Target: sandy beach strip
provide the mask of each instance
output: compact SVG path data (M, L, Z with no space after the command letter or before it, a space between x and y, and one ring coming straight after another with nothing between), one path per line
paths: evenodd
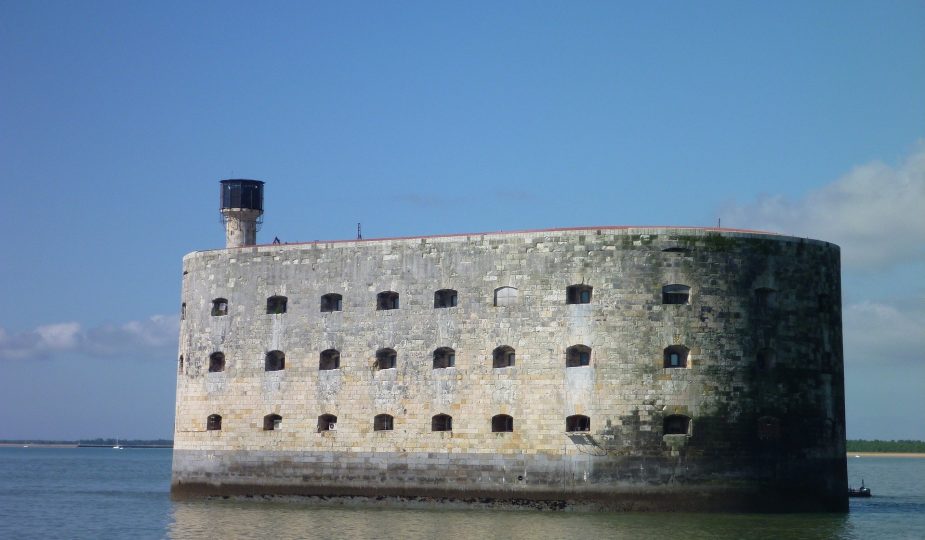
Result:
M848 452L847 455L849 458L858 457L880 457L903 458L925 458L925 453L908 453L886 452Z

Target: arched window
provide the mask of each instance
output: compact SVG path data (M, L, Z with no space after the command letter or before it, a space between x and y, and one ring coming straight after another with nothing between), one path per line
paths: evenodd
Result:
M379 292L377 296L377 310L388 310L399 309L399 295L397 292L389 291Z
M772 309L776 306L776 292L773 288L762 287L762 288L755 289L756 307L761 311Z
M457 306L457 291L450 289L443 289L435 292L434 297L434 308L448 308Z
M588 285L579 284L577 285L572 285L567 287L566 292L566 304L587 304L591 302L592 294L592 287Z
M223 372L225 369L225 355L221 352L215 352L210 355L209 360L209 372Z
M586 432L590 431L590 419L588 416L580 415L573 415L566 418L566 432Z
M690 296L690 287L682 284L672 284L663 286L662 291L662 303L675 305L688 304Z
M663 422L663 434L668 435L690 435L691 429L691 421L690 417L682 415L670 415L665 418Z
M227 315L228 311L228 300L224 298L215 298L212 302L211 316L222 316Z
M493 368L500 368L513 367L515 364L515 351L512 347L504 345L496 348L493 352Z
M432 431L438 432L447 431L452 431L452 417L448 415L444 414L437 414L432 417Z
M377 370L392 369L396 367L397 359L397 355L396 351L390 348L384 348L376 351L376 358L375 367Z
M374 431L389 431L393 430L393 416L386 414L379 414L374 417Z
M329 414L323 414L318 417L317 430L319 432L332 431L336 431L337 418L335 415Z
M339 351L331 348L320 353L319 370L335 370L340 368L340 356Z
M278 295L267 298L266 307L266 314L282 314L287 312L287 297Z
M506 286L495 289L494 294L494 306L509 306L516 305L518 301L518 289L510 286Z
M222 429L222 416L216 414L212 414L207 417L207 427L206 425L208 431L217 431Z
M689 349L682 345L672 345L664 349L664 368L687 368L688 360Z
M769 348L763 348L756 352L756 366L759 370L764 371L773 369L776 359L774 350Z
M575 346L568 347L566 351L566 367L576 367L587 366L590 364L591 354L591 348L584 345L573 345Z
M513 432L513 419L510 415L500 414L492 417L491 422L492 432Z
M277 371L285 369L285 354L277 350L266 353L265 360L265 371Z
M321 296L320 307L320 312L333 312L342 310L342 295L335 293L329 293Z
M447 347L442 347L437 349L433 353L433 369L438 369L454 367L455 365L455 353L454 349Z
M282 417L277 414L269 414L264 417L263 422L263 430L266 431L279 430L281 427Z

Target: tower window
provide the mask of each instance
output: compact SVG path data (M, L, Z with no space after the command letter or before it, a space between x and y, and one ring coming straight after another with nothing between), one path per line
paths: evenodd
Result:
M591 349L584 345L574 345L566 349L566 367L576 367L587 366L590 364L591 354Z
M680 415L670 415L665 418L663 422L663 434L668 435L690 435L691 420L688 416Z
M207 417L207 425L206 429L209 431L217 431L222 429L222 416L216 414L212 414Z
M761 311L765 311L776 307L776 292L774 289L763 287L755 290L755 295L757 308Z
M265 371L277 371L284 370L285 366L285 354L277 350L268 352L265 356Z
M336 431L337 418L335 415L329 414L323 414L318 417L317 430L319 432L332 431Z
M454 349L447 347L442 347L437 349L433 353L433 369L438 369L454 367L455 365L455 353Z
M756 352L756 366L759 370L764 371L771 370L775 364L775 353L773 349L768 348L764 348Z
M452 431L452 417L448 415L444 414L439 414L432 417L432 431L439 432L448 431Z
M590 431L590 419L588 416L580 415L573 415L566 418L566 432L586 432Z
M515 351L512 347L504 345L496 348L493 352L493 368L500 368L513 367L515 364Z
M457 306L457 291L450 289L443 289L435 292L434 297L434 308L448 308Z
M329 293L321 296L320 309L321 312L333 312L342 310L342 295L335 293Z
M340 356L339 351L331 348L320 353L319 370L335 370L340 368Z
M566 288L566 304L587 304L591 302L592 294L592 287L588 285L572 285Z
M376 351L376 358L375 367L377 370L392 369L396 367L397 357L396 351L390 348L384 348Z
M228 303L227 299L221 298L215 298L212 302L211 316L222 316L227 315L228 311Z
M221 352L215 352L210 355L209 360L209 372L223 372L225 369L225 355Z
M513 419L510 415L500 414L492 417L491 422L492 432L513 432Z
M287 309L287 297L283 296L272 296L267 299L266 308L266 314L281 314L286 313Z
M494 306L509 306L516 305L518 298L518 289L510 286L506 286L495 289L494 294Z
M184 301L181 305L181 320L185 320L186 316L186 304Z
M263 422L263 430L268 431L279 430L281 427L282 417L277 414L269 414L264 417Z
M675 305L688 304L690 296L690 286L679 284L667 285L662 287L662 303Z
M686 368L688 363L689 349L682 345L672 345L664 349L664 368Z
M182 374L184 369L184 356L180 354L178 361L178 374Z
M393 416L386 414L379 414L374 417L374 431L389 431L393 430Z
M389 291L379 292L377 296L377 310L388 310L399 309L399 295L397 292Z

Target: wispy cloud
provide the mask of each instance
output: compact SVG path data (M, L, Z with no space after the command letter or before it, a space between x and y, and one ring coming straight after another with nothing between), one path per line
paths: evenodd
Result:
M869 270L881 269L906 262L925 260L925 194L925 142L920 142L904 163L895 169L879 161L859 166L839 179L795 201L781 196L766 196L747 204L732 204L723 210L724 222L733 226L769 230L832 241L842 246L842 256L846 267Z
M848 305L843 312L845 357L847 365L925 363L925 307L921 304L905 308L879 302L864 301L856 304Z
M155 315L145 320L127 322L122 324L83 328L80 323L74 322L59 323L39 326L31 330L11 335L0 327L0 360L17 360L46 358L62 353L75 353L96 356L118 356L133 357L146 356L143 353L177 348L179 321L177 315Z

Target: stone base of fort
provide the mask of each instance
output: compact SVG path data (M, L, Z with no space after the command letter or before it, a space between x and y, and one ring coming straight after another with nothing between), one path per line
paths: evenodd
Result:
M844 469L845 459L806 459L784 464L722 462L661 457L521 454L367 453L175 450L171 493L175 499L206 497L268 497L293 498L322 504L419 506L448 506L627 511L824 512L847 512L847 487L826 479L839 477L831 472Z

